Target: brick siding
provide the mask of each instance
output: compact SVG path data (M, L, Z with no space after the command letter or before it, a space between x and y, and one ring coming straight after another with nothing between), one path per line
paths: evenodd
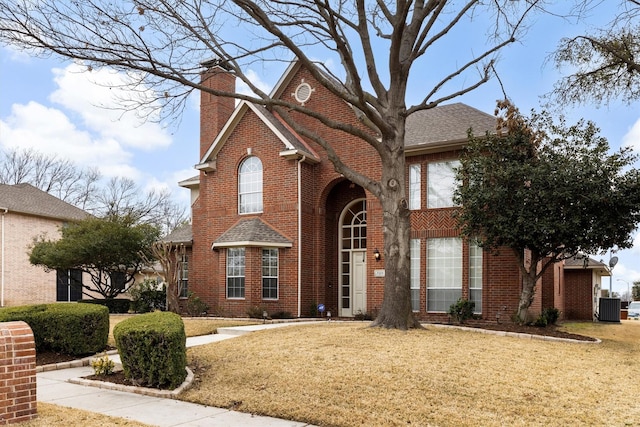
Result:
M57 221L45 218L14 213L10 211L5 217L4 238L5 242L4 279L4 306L12 306L35 303L48 303L56 301L56 271L46 272L42 267L30 265L28 253L35 237L44 235L49 239L54 239L59 237L58 227L62 225L62 221Z
M0 425L24 422L37 417L36 386L36 371L35 344L32 331L25 322L5 322L0 324Z
M215 171L200 172L199 198L192 204L193 232L193 269L190 273L190 288L212 307L212 312L221 315L243 316L252 307L261 307L271 312L286 311L298 316L298 303L300 299L300 316L308 315L316 304L324 303L327 310L337 315L339 306L338 226L341 212L353 200L365 198L367 206L367 311L375 312L383 302L384 278L374 276L374 270L384 269L384 261L374 262L373 249L383 250L382 211L380 203L374 196L337 173L323 149L310 139L305 142L321 158L318 164L300 163L296 160L288 160L279 155L285 146L250 108L246 114L240 118L217 154ZM227 299L225 279L226 248L211 250L211 244L242 218L257 217L294 243L292 247L279 250L279 298L275 301L261 299L260 248L246 248L245 299ZM422 165L421 197L422 209L411 212L412 238L421 238L421 289L419 318L423 320L445 320L446 314L426 312L426 239L458 236L452 208L426 209L427 188L426 177L427 166L430 162L457 159L459 151L438 152L407 157L407 164L418 163ZM495 254L485 251L483 259L482 317L493 321L498 317L506 321L517 309L522 283L517 261L509 249L504 248ZM337 130L328 128L312 118L292 112L293 116L309 130L329 141L345 164L375 180L380 179L381 169L380 158L373 148L361 140ZM365 129L349 106L316 82L307 70L299 69L280 92L282 97L291 102L296 88L303 80L315 90L305 107L342 120L353 116L352 125ZM247 215L238 215L238 194L237 171L240 163L250 155L259 157L263 165L263 212ZM220 125L214 97L204 94L202 104L201 155L208 151ZM553 278L545 277L544 286L540 286L532 309L536 311L553 301ZM463 244L463 295L468 297L468 243ZM302 182L301 200L298 201L298 171ZM300 251L302 264L300 281L298 277L298 255ZM302 229L298 231L298 208L302 213ZM298 282L302 290L298 296Z

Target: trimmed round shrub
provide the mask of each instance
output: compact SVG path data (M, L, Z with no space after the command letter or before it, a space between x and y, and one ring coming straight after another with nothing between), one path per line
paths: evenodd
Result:
M109 313L106 307L97 305L81 304L39 304L0 309L0 321L24 321L29 325L33 332L37 352L53 351L76 356L99 353L107 347L109 328Z
M121 360L125 377L143 386L167 389L177 388L186 378L186 335L183 321L179 315L169 312L153 312L135 316L118 323L114 328L113 333Z

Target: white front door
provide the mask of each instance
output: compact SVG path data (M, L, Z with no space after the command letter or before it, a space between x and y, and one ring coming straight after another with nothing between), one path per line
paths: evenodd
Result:
M353 303L353 309L352 314L355 315L359 313L363 314L366 313L366 251L352 251L352 281Z
M366 297L367 281L366 258L367 239L366 216L366 199L359 199L350 203L343 211L340 218L339 253L339 266L340 286L339 299L340 317L352 317L359 313L366 314Z

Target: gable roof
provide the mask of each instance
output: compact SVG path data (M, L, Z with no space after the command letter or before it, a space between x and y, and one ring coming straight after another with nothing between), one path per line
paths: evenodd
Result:
M405 137L405 154L413 155L461 148L468 140L467 130L472 129L475 135L480 136L496 130L496 117L462 103L455 103L418 111L407 117ZM282 120L263 106L241 101L216 137L196 168L205 172L215 170L217 154L240 120L249 109L253 110L262 122L266 124L283 143L285 149L279 153L285 158L302 159L316 164L321 159L308 144ZM271 97L276 98L280 96L302 66L300 61L294 60L289 65L272 91Z
M475 136L482 136L489 132L495 132L496 124L496 117L462 103L455 103L446 105L441 105L430 109L418 111L407 117L406 125L405 144L407 154L417 154L416 151L429 151L450 149L452 145L461 145L468 141L467 131L471 128Z
M598 261L592 258L585 255L580 254L576 256L569 258L564 261L564 268L572 270L583 269L596 270L600 270L601 275L608 276L610 275L610 270L608 265L601 261Z
M192 228L191 224L184 224L179 226L161 240L162 241L177 244L186 244L191 245L193 240Z
M299 157L305 157L308 161L316 163L320 161L318 156L311 147L310 147L280 119L263 106L258 105L245 101L241 101L238 105L209 148L195 168L199 170L210 171L216 168L215 164L218 153L236 126L246 113L251 110L258 116L259 120L265 124L283 144L283 150L280 154L285 157L296 155Z
M91 216L86 212L27 183L12 185L0 184L0 208L6 208L10 212L14 212L62 220L81 220Z
M292 247L292 240L286 238L277 231L258 218L242 219L235 225L222 234L212 245L212 249L226 247L254 246L277 247Z

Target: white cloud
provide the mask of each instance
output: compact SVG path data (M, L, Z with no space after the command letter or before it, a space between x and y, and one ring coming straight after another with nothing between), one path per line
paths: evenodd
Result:
M634 123L629 130L623 137L622 141L622 145L632 147L635 152L640 152L640 118Z
M252 70L248 70L245 74L252 82L253 84L265 93L269 94L272 89L272 85L262 80L259 74ZM248 95L255 95L250 89L247 84L238 79L236 89L237 93Z
M153 121L153 114L149 110L123 111L121 101L137 97L149 99L153 96L150 92L128 90L124 87L130 80L126 75L103 69L88 71L84 66L77 64L72 64L62 69L54 69L54 80L59 88L50 95L51 101L78 115L88 129L99 134L101 138L117 140L122 146L145 150L150 150L171 145L171 136L158 124L151 121L146 121L139 116L150 114Z
M116 171L124 173L128 176L134 175L134 170L126 165L131 161L131 154L124 151L114 139L95 139L89 131L78 129L61 110L44 106L36 102L32 101L25 105L17 104L12 105L11 114L4 120L0 121L0 145L6 149L26 149L31 148L42 153L72 160L80 166L89 167L97 167L104 175L113 176Z

